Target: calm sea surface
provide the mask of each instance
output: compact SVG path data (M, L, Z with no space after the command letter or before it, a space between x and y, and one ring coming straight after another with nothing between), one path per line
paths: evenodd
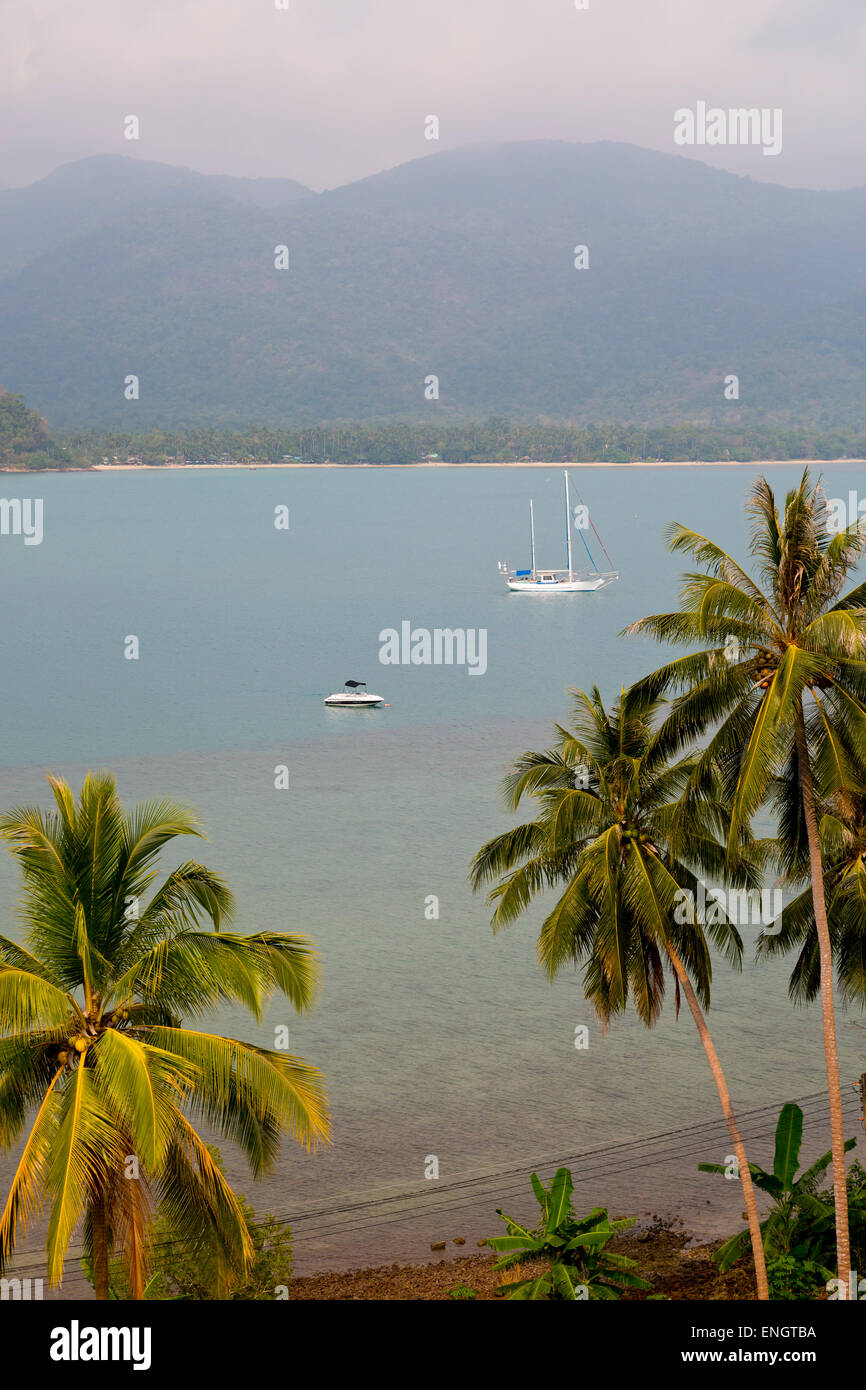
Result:
M275 1026L289 1024L292 1048L323 1068L333 1109L333 1145L309 1157L286 1144L274 1174L256 1185L227 1145L229 1174L256 1206L296 1220L298 1269L426 1257L430 1240L493 1235L499 1201L525 1212L525 1180L505 1172L669 1133L652 1164L637 1149L573 1162L581 1200L632 1212L677 1213L698 1233L728 1228L740 1205L730 1185L696 1173L698 1159L722 1159L728 1150L712 1083L690 1016L669 1011L651 1033L627 1017L602 1034L571 975L548 986L534 963L538 913L494 939L484 902L469 892L466 866L481 842L510 823L499 798L499 778L514 755L547 742L551 723L568 715L567 687L598 684L607 698L661 657L659 648L616 635L634 617L675 605L681 562L666 555L659 533L679 519L744 553L744 496L755 469L709 467L570 470L623 579L602 593L533 599L507 594L496 564L528 562L528 500L535 500L538 563L563 564L562 473L558 469L269 470L3 477L2 495L44 498L44 542L1 537L3 711L0 805L46 800L46 769L78 782L87 768L112 768L126 802L164 795L181 797L202 813L209 843L179 845L175 858L194 853L227 876L238 898L238 930L302 930L322 952L323 986L316 1011L297 1020L277 1001L261 1024L232 1009L211 1022L220 1031L272 1046ZM710 1021L738 1108L747 1110L818 1092L824 1083L818 1009L796 1011L785 1000L785 967L756 969L749 958L741 976L717 966ZM415 627L487 629L487 674L472 677L465 668L379 664L379 633L406 620ZM347 678L366 680L391 706L368 712L327 711L321 701ZM864 1069L866 1031L843 1015L839 1038L846 1085ZM6 855L0 858L0 931L15 933L18 883ZM852 465L830 471L830 496L866 486L866 470ZM772 1119L752 1123L757 1160L770 1159ZM463 1198L443 1205L445 1187L503 1173ZM816 1153L830 1144L817 1102L807 1145ZM414 1201L412 1220L380 1200L404 1193ZM769 473L781 492L799 470L775 466ZM590 1024L589 1050L574 1049L575 1026ZM274 529L274 508L290 507L290 530ZM289 791L273 788L278 763L290 768ZM123 658L128 635L139 637L140 660ZM439 1182L423 1178L430 1155L439 1158ZM424 917L429 894L439 898L439 920ZM708 1122L696 1142L674 1132Z

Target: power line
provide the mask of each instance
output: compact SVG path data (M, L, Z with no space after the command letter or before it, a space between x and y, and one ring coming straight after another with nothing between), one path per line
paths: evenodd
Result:
M297 1244L355 1229L367 1229L417 1216L434 1215L475 1205L482 1197L492 1195L487 1192L479 1192L455 1202L446 1199L470 1184L451 1184L447 1189L428 1195L422 1192L414 1194L414 1201L422 1205L402 1206L394 1216L381 1220L360 1221L355 1217L336 1225L320 1225L298 1231L298 1217L292 1221L293 1242ZM699 1142L689 1147L635 1156L620 1155L627 1161L611 1168L609 1161L575 1173L575 1186L583 1186L594 1181L662 1163L671 1165L688 1158L706 1156L706 1143ZM526 1178L532 1168L521 1170L523 1180L519 1186L499 1186L495 1190L500 1202L511 1196L526 1195ZM775 1132L774 1128L749 1133L742 1129L744 1140L773 1139ZM533 1167L546 1167L555 1162L560 1166L570 1166L584 1159L586 1155L576 1154ZM486 1178L476 1180L488 1182Z
M612 1145L495 1170L440 1187L404 1192L342 1205L308 1209L274 1217L291 1225L293 1245L304 1244L352 1230L372 1230L424 1216L434 1216L471 1207L496 1193L500 1201L526 1193L526 1180L531 1172L554 1167L578 1166L577 1185L662 1163L671 1164L700 1155L716 1133L727 1130L722 1117L709 1120ZM778 1113L778 1101L743 1112L737 1117L744 1140L755 1141L772 1137L776 1130L763 1128L769 1115ZM826 1093L817 1091L797 1100L807 1118L814 1118L816 1109L825 1110L827 1103ZM29 1270L44 1268L44 1259L37 1264L19 1265L15 1260L13 1273L26 1276ZM151 1250L160 1251L183 1243L178 1237L153 1243ZM859 1117L859 1105L845 1093L842 1104ZM83 1247L69 1252L67 1259L80 1259L84 1252ZM24 1259L36 1251L22 1251Z

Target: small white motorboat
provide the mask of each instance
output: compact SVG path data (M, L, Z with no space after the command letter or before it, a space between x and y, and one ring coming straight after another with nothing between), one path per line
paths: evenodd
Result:
M345 683L345 690L332 694L325 699L324 704L329 707L344 708L372 708L384 705L384 697L370 693L366 689L366 683L350 680Z

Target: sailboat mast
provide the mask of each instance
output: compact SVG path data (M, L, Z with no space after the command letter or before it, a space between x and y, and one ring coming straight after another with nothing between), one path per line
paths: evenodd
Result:
M533 501L530 498L530 523L531 555L531 574L534 579L535 576L535 544Z
M570 531L570 509L568 475L564 469L565 487L565 508L567 555L568 577L570 581L573 577L572 568L572 553Z

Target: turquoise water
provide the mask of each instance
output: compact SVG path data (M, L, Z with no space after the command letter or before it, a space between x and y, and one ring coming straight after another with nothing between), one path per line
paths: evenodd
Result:
M238 898L238 928L303 930L321 949L324 983L316 1012L299 1021L275 1003L262 1024L227 1010L213 1024L221 1030L271 1046L276 1025L289 1023L292 1047L325 1070L333 1109L335 1138L329 1151L308 1157L286 1145L275 1173L254 1185L227 1146L228 1171L258 1209L290 1215L401 1193L432 1194L438 1184L423 1180L427 1155L439 1158L442 1185L716 1119L717 1100L690 1017L670 1010L651 1034L627 1017L602 1035L571 976L548 986L534 964L534 932L540 913L493 939L484 903L467 889L467 864L480 843L508 823L497 789L512 756L546 742L552 721L567 715L567 687L597 682L607 698L659 657L659 648L616 636L630 619L674 604L680 563L665 554L659 534L668 520L680 519L742 551L747 468L571 470L623 579L600 594L534 599L507 595L496 563L528 560L527 503L534 497L539 563L562 564L561 469L252 471L5 476L2 494L44 498L44 542L27 548L20 537L0 537L4 703L0 805L44 799L47 768L78 782L86 768L112 767L125 800L177 794L201 811L209 843L191 851L228 876ZM794 1011L785 998L786 971L748 965L740 977L718 966L710 1021L737 1105L747 1109L821 1090L823 1073L818 1010ZM580 1196L625 1210L679 1212L699 1233L729 1226L737 1195L695 1171L698 1158L723 1158L729 1147L720 1126L697 1156L672 1147L654 1167L589 1165ZM425 1256L429 1239L493 1234L497 1200L460 1210L461 1230L441 1229L443 1218L384 1223L298 1241L298 1268ZM457 667L380 665L379 633L406 620L415 627L486 628L488 670L482 677ZM323 709L322 698L349 677L365 680L391 707L351 714ZM863 1071L866 1032L843 1018L839 1039L846 1082ZM0 859L0 931L14 931L17 882L6 857ZM833 467L828 492L841 498L866 480L863 468ZM274 507L290 506L290 531L274 529ZM574 1050L574 1028L590 1024L590 1049ZM781 490L799 470L776 466L771 477ZM290 768L289 790L274 790L274 767ZM138 636L140 660L124 659L124 639ZM823 1125L806 1138L815 1152L828 1146ZM439 898L439 920L424 918L429 895Z

